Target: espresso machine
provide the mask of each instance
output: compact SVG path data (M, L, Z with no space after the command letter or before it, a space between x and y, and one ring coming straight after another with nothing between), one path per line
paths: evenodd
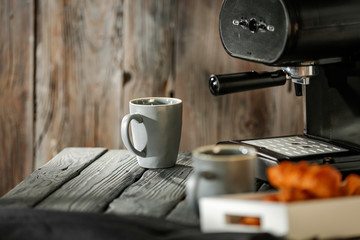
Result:
M290 161L296 161L305 160L313 163L330 164L339 169L345 175L360 171L360 11L360 0L224 0L220 11L219 24L220 35L223 46L227 53L233 57L273 66L279 70L272 72L251 72L216 75L210 75L209 86L211 92L214 96L267 87L283 85L288 81L292 81L295 87L295 97L302 97L304 102L305 127L304 134L299 136L282 136L259 139L233 140L224 143L234 143L250 145L257 149L259 158L257 178L266 181L266 168L285 160Z

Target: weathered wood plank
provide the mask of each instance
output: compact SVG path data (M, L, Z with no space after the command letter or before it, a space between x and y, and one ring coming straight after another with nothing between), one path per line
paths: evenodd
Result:
M123 53L122 35L123 21L123 1L114 0L108 1L72 1L62 0L56 1L38 0L38 8L36 58L37 69L36 74L36 113L35 136L36 166L42 165L66 146L80 146L85 147L102 146L112 150L120 147L120 104L121 100Z
M222 74L238 72L273 70L263 65L252 63L233 58L228 55L221 44L218 27L219 15L222 1L196 0L183 0L178 2L176 35L175 39L176 51L175 96L184 100L183 128L181 146L181 150L192 150L197 146L215 143L222 140L255 138L276 135L298 134L303 132L302 105L301 98L296 98L292 87L286 86L251 91L216 97L212 96L208 88L208 79L211 74Z
M57 155L50 161L42 167L36 170L19 184L0 199L0 206L17 207L32 207L53 192L63 184L78 174L83 169L95 160L107 150L104 148L66 148Z
M34 48L34 1L13 0L15 1L0 0L0 24L1 28L0 39L0 197L7 192L32 172L33 168L33 100Z
M186 200L183 200L166 216L166 219L170 221L177 222L189 225L194 225L198 226L200 224L198 215L194 212Z
M126 0L124 3L124 69L127 77L124 82L123 93L123 101L122 106L124 110L124 114L128 113L128 100L135 98L149 96L172 96L174 92L175 46L175 42L174 35L176 27L176 10L177 0Z
M89 166L76 177L65 184L59 189L35 207L39 209L45 209L69 211L100 212L128 186L139 178L145 170L139 166L135 156L126 150L111 150Z
M106 213L119 214L129 214L142 215L156 217L165 217L185 196L185 184L188 177L192 170L191 163L192 165L191 154L183 152L179 154L177 165L175 167L164 169L148 169L138 181L130 186L121 194L119 198L115 199L110 205Z

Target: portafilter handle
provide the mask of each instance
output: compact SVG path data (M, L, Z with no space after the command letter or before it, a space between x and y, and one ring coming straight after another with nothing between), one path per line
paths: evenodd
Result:
M216 96L221 95L238 92L251 90L270 87L284 85L287 79L285 71L279 70L278 71L261 73L254 72L236 73L232 74L216 75L211 75L209 81L209 87L212 94Z

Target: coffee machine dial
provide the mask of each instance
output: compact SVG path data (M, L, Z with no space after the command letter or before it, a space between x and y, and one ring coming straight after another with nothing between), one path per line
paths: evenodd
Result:
M220 15L220 36L225 49L231 56L270 64L276 62L280 57L286 46L290 28L288 12L285 5L282 1L270 1L266 0L261 3L261 0L245 1L241 1L228 0L223 3Z
M359 53L359 48L360 2L356 0L347 0L343 1L333 0L239 0L224 0L221 8L219 20L219 27L221 40L226 51L234 57L257 62L273 66L296 66L319 65L342 61L342 57Z

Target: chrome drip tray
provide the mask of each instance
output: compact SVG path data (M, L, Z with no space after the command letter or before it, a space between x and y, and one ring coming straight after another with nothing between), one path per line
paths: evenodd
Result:
M289 157L303 157L315 155L326 154L338 153L345 152L349 151L349 150L329 143L300 136L290 136L286 137L281 137L251 140L241 141L243 143L255 146L261 148L265 148L269 150L283 155Z

